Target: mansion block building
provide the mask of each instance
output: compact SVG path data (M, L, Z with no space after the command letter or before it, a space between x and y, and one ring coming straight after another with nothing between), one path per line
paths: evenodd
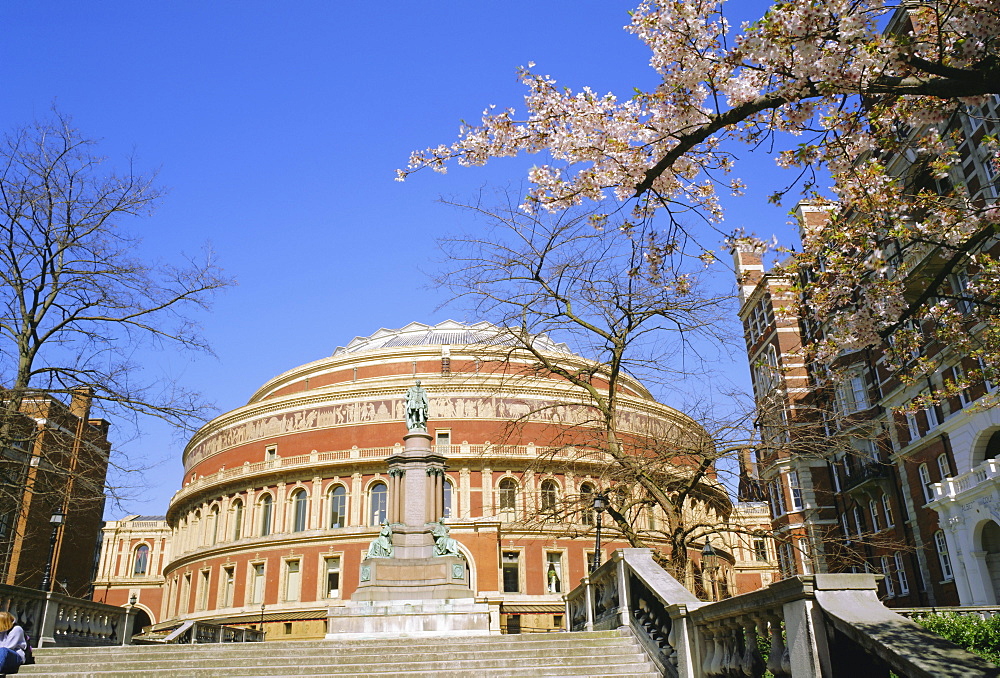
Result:
M962 314L964 349L932 339L933 318L905 326L920 342L901 348L891 342L858 350L842 350L832 362L813 362L813 347L823 340L827 322L804 311L815 270L766 270L759 248L739 243L732 249L740 288L740 314L745 334L760 427L756 478L769 503L782 574L864 571L882 573L881 594L889 606L995 605L1000 603L1000 417L994 380L998 366L986 364L976 348L995 343L997 298L977 296L973 291L984 274L981 254L993 260L1000 254L1000 240L994 228L959 256L945 246L897 239L857 244L862 266L875 258L913 300L928 294ZM919 155L911 149L880 156L907 191L928 191L960 187L980 209L995 204L1000 194L997 169L986 139L1000 130L999 98L993 96L977 108L959 107L947 125L957 159L946 178L921 174ZM804 233L828 223L831 204L801 203L796 213ZM900 378L912 368L921 378Z
M323 636L328 608L344 605L359 586L361 560L390 512L388 459L400 452L406 432L403 394L419 379L429 398L428 430L436 454L445 459L442 517L467 564L469 585L478 601L489 603L495 631L553 630L564 626L562 597L590 570L595 546L593 496L608 489L608 458L597 445L589 407L567 382L535 370L533 360L491 325L448 322L433 326L418 323L357 338L327 357L290 370L264 383L244 406L215 418L196 433L183 451L184 481L162 517L134 517L107 525L95 598L125 606L132 595L151 624L202 618L225 623L264 624L270 639ZM620 422L623 431L679 442L705 432L692 418L655 401L638 380L624 378ZM655 545L664 516L645 509L632 517L636 529ZM588 361L541 335L534 344L566 365L584 366ZM732 591L734 548L720 540L715 546L725 562L719 585ZM690 507L722 523L732 509L727 499ZM615 530L605 530L600 557L627 545Z

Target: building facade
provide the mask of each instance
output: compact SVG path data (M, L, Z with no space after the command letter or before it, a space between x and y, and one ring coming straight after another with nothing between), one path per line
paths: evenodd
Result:
M960 317L964 346L944 344L933 333L934 317L905 323L906 345L889 335L884 343L859 350L843 350L831 361L813 362L814 347L825 338L826 324L804 311L810 299L801 292L818 271L766 271L759 250L743 243L732 250L740 283L741 311L760 423L759 468L778 542L779 561L783 573L872 570L884 575L881 592L888 605L907 606L1000 603L1000 484L996 456L1000 449L1000 422L991 372L976 348L995 343L996 300L985 281L981 254L993 261L1000 251L1000 238L989 232L965 250L889 237L859 249L859 262L898 283L907 302L923 298ZM908 192L922 192L959 186L979 209L995 203L1000 193L994 161L985 139L999 128L996 96L975 109L959 107L947 123L956 158L947 177L930 177L910 150L880 156ZM803 232L825 225L831 205L803 202L796 212Z
M37 588L41 585L51 549L50 589L81 597L89 597L104 510L104 487L110 450L108 439L109 422L90 416L91 397L84 391L73 393L69 406L47 393L30 392L23 397L19 411L6 429L9 444L0 457L0 581L9 585ZM57 528L50 520L55 513L63 514L63 523Z
M468 564L470 585L479 600L490 604L499 631L556 630L564 625L562 595L584 576L594 559L596 518L592 498L607 488L608 457L598 450L592 413L565 381L536 371L530 357L508 345L496 328L484 323L470 325L448 321L432 327L418 323L357 338L324 359L298 367L267 381L242 407L215 418L194 435L184 451L184 486L173 496L163 524L136 518L128 525L108 525L98 589L108 603L124 605L134 592L154 622L199 618L266 625L269 638L322 636L328 607L343 605L358 587L360 563L388 513L390 480L386 460L401 450L406 429L402 396L418 378L430 397L428 429L437 453L447 459L443 517ZM619 420L624 432L678 439L705 434L696 421L656 401L637 380L625 378ZM653 510L633 515L636 530L655 539L664 518ZM587 361L543 336L535 342L567 365L585 366ZM626 544L606 519L600 557ZM720 576L732 593L732 548L717 544L726 566ZM150 557L149 575L139 576L140 550ZM708 503L697 507L700 515L717 509ZM711 513L721 524L729 510Z

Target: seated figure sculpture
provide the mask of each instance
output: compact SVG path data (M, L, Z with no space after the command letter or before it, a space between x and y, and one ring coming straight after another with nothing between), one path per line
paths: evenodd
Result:
M371 542L367 554L367 558L393 558L392 529L389 524L384 522L382 526L378 537Z
M434 556L456 556L464 558L458 547L458 542L449 536L450 530L441 520L432 524L432 534L435 540Z

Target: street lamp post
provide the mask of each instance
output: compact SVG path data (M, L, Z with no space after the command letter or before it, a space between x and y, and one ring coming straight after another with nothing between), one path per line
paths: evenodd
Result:
M54 552L59 529L62 525L66 516L61 509L58 509L51 514L50 523L52 527L49 546L48 555L41 583L39 589L45 592L50 592L52 581L52 575Z
M264 621L265 605L265 604L262 600L260 610L261 610L260 623L260 629L262 633L264 632L263 625Z
M604 494L599 493L594 495L593 502L593 508L596 512L596 521L595 552L591 572L596 571L600 564L601 554L601 537L602 515L602 511L606 509L607 499Z
M714 573L718 565L719 556L710 543L706 540L705 546L702 550L701 564L703 576L707 576L709 583L709 588L708 593L710 600L716 600L715 580Z

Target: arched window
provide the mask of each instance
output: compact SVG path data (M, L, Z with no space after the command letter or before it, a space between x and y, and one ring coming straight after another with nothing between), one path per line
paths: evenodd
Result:
M516 519L517 505L517 484L512 478L502 478L498 485L499 503L498 505L501 519L510 521Z
M203 541L201 514L200 510L195 512L190 522L190 528L191 540L189 544L189 548L197 548L202 545Z
M935 544L942 572L942 576L945 581L953 580L954 576L950 560L950 555L947 546L945 536L943 531L939 530L934 535Z
M453 517L454 488L450 480L446 479L444 483L444 513L443 517L448 518Z
M231 507L232 513L232 536L233 540L237 540L241 538L243 513L243 503L240 499L233 502Z
M210 545L216 544L218 540L218 527L220 510L218 505L212 507L209 516L207 529L208 531L207 538Z
M346 526L347 520L347 495L346 488L342 485L336 485L330 493L330 528L342 528Z
M927 464L923 463L918 468L918 473L924 496L925 502L930 501L933 497L933 493L930 487L931 481L930 475Z
M594 487L588 483L583 483L580 488L581 522L585 525L594 525L593 503Z
M148 571L149 549L148 545L142 544L136 548L134 558L133 575L146 575Z
M307 528L308 510L308 498L306 492L302 489L298 489L292 495L293 527L292 531L297 532L303 531Z
M557 509L558 491L558 484L553 480L547 479L541 482L541 511L548 513L555 513Z
M951 475L947 456L946 454L942 454L937 457L937 463L941 480L942 482Z
M370 521L369 525L373 526L377 526L386 521L387 515L387 486L383 482L378 482L371 486L369 493L369 513Z
M987 443L984 455L984 460L995 459L1000 455L1000 431L993 433Z
M879 520L879 513L877 504L874 500L870 500L869 505L870 513L872 521L872 527L874 532L880 531Z
M273 501L270 494L266 494L261 497L259 504L260 516L260 537L271 535L273 514Z

